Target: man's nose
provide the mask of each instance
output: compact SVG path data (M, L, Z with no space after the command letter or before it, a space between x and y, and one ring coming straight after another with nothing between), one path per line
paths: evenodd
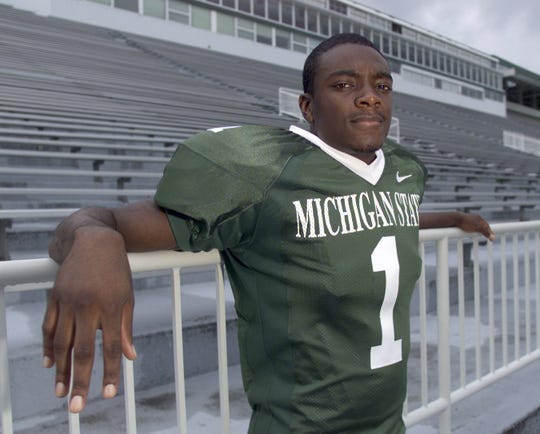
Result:
M373 87L369 86L363 86L355 97L354 100L354 104L357 108L368 106L374 106L380 104L380 99L377 93Z

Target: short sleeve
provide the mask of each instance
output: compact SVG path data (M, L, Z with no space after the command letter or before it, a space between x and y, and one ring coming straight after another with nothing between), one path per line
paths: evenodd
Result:
M167 214L179 248L191 251L233 248L249 242L254 232L260 207L268 188L280 173L291 154L286 145L290 143L290 134L283 130L260 127L240 127L215 133L210 131L198 134L180 145L166 167L156 192L155 201Z

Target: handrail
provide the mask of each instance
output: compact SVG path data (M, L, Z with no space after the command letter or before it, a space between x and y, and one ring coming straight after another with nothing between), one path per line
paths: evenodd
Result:
M435 251L436 265L438 349L437 378L429 378L429 382L438 384L437 396L428 395L427 321L427 266L425 261L418 287L420 348L422 373L420 383L409 385L420 389L420 402L406 403L404 420L409 427L434 416L439 416L439 433L446 434L451 433L451 411L453 405L532 362L540 359L540 221L496 223L492 227L499 240L495 243L486 243L478 236L472 236L454 228L420 230L421 254L426 259L426 251ZM182 354L182 325L180 299L180 269L192 266L212 265L216 268L218 341L219 348L220 398L222 413L222 433L228 433L229 420L225 333L225 313L223 279L221 272L221 259L218 252L194 253L168 251L129 254L129 262L133 273L172 269L175 287L173 291L175 359L178 428L181 433L187 432ZM51 282L58 266L48 258L0 262L0 395L3 434L13 433L9 384L7 336L4 293L36 288L17 285L33 282ZM474 292L474 320L478 331L480 323L479 309L489 312L490 341L483 345L477 333L474 360L465 360L465 348L461 341L460 349L459 386L455 388L450 363L450 319L460 322L460 338L463 342L465 289L464 278L465 250L470 248L473 267L468 293ZM136 433L132 362L125 361L125 383L127 429L129 433ZM494 358L494 293L501 292L502 326L502 363ZM450 317L450 300L449 269L457 266L459 318ZM520 279L526 287L506 288L507 272L512 274L512 267L529 273ZM511 309L512 305L526 308L515 311L514 328L504 313ZM472 380L465 375L467 363L476 363L476 375ZM487 289L481 290L481 267L487 269ZM78 433L78 418L70 416L72 433ZM495 288L496 272L501 272L500 287ZM489 362L488 370L482 366L482 356ZM520 333L526 344L520 343Z
M31 290L36 288L26 286L16 287L28 283L40 283L50 287L50 283L55 277L58 267L52 259L46 258L0 262L0 396L2 427L2 434L13 434L13 427L10 390L9 371L7 340L7 328L5 292ZM179 303L180 281L176 276L180 267L196 267L204 265L215 265L218 280L217 293L217 312L218 334L220 339L218 352L222 354L218 362L220 377L220 385L227 386L225 310L223 279L221 275L221 259L219 252L215 251L195 253L167 251L146 253L129 253L129 263L132 273L140 273L148 271L173 270L175 277L175 284L173 290L173 299L176 300L175 321L180 328L176 327L175 334L181 331L181 311ZM132 401L126 408L126 425L130 434L136 433L133 373L133 362L124 358L124 384L126 400ZM178 346L175 350L175 365L178 376L176 381L183 384L182 348ZM79 433L79 424L78 415L69 415L70 433L74 434ZM223 405L228 407L228 403L223 395L221 399ZM225 394L226 388L220 391L220 396ZM183 388L177 388L177 392L183 392ZM224 409L225 413L228 421L228 410ZM181 414L186 414L184 407ZM182 342L176 338L175 343ZM185 406L185 396L182 404Z
M528 136L522 133L513 131L503 130L503 145L510 148L519 150L519 151L528 153L533 155L540 156L540 139L535 137Z

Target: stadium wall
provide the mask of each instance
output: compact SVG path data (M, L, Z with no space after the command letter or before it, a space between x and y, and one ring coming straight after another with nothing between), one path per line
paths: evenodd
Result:
M50 16L121 31L211 50L301 70L306 56L305 54L266 45L243 39L199 29L186 25L147 16L83 0L0 0L0 2L22 9L30 10L41 15ZM470 109L502 117L506 117L506 101L499 102L485 98L479 99L421 84L405 79L403 75L394 70L394 89L398 92ZM424 75L439 79L436 74L423 70L406 66L410 70L416 69Z
M504 117L506 116L506 104L488 99L478 99L466 97L460 94L446 91L425 85L422 85L406 79L400 74L393 73L394 85L394 90L401 93L415 96L449 104ZM434 79L442 79L446 81L452 81L459 86L460 82L428 72L409 66L402 67L412 71L416 70L426 76L430 76ZM476 87L478 91L482 92L481 87ZM468 83L467 87L472 87Z
M48 0L37 1L35 0L0 0L0 3L10 5L19 9L31 11L39 15L47 16L51 15L51 2Z

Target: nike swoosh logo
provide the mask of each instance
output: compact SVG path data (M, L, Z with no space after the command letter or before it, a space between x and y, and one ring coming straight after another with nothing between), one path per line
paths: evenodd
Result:
M396 172L396 180L399 184L400 183L412 176L411 174L403 176L399 176L399 172L400 171Z

